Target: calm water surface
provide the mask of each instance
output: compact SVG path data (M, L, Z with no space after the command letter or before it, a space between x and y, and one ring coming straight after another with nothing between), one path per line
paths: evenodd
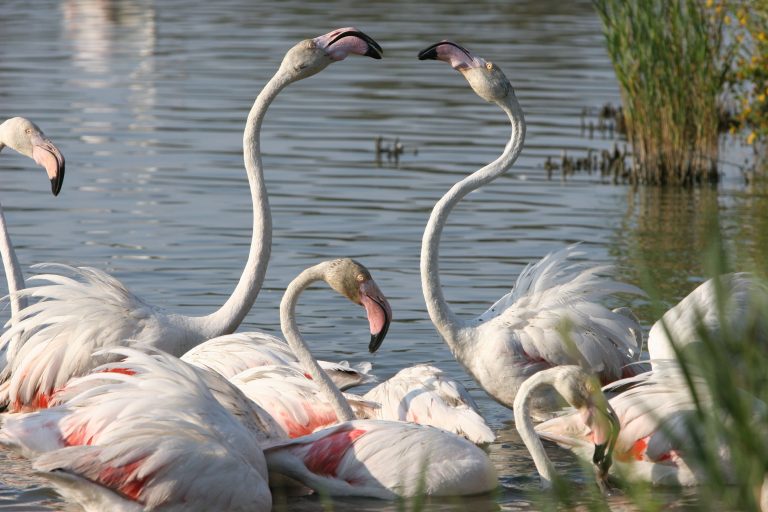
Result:
M67 155L67 177L61 197L53 199L43 173L9 150L2 154L2 201L22 266L51 261L98 267L113 273L146 299L189 316L212 311L226 299L243 268L250 240L251 208L242 162L242 128L253 99L294 42L352 24L377 39L386 50L383 61L353 57L285 90L269 110L261 137L274 226L272 258L264 288L241 329L277 330L281 290L299 271L324 259L350 255L367 265L390 300L396 316L386 342L373 361L376 374L384 379L412 363L435 362L471 390L500 439L489 448L504 486L497 496L469 500L475 510L535 510L530 493L539 485L533 466L510 421L512 413L489 399L460 369L428 320L419 285L418 263L421 234L432 205L454 182L498 156L510 133L504 114L475 96L461 76L442 63L417 61L417 50L448 37L500 65L514 84L528 120L526 147L511 173L468 197L452 215L441 244L442 283L457 312L476 316L510 288L524 264L579 240L590 262L613 264L617 277L639 285L648 268L665 302L674 303L702 279L700 259L714 215L739 268L749 268L768 244L768 202L764 193L742 187L739 171L732 165L720 190L670 191L610 185L595 174L548 181L542 165L546 157L612 148L611 138L590 138L580 130L583 109L619 102L618 87L602 43L599 22L589 2L532 1L350 2L344 0L260 2L103 1L11 2L0 5L0 120L20 114L36 121ZM366 323L360 311L322 288L304 294L299 310L302 326L317 355L327 359L368 360ZM20 457L0 451L0 509L67 508ZM374 139L381 135L389 144L396 136L406 148L398 164L374 162ZM578 487L587 481L570 455L551 446L554 462ZM335 510L397 510L397 505L373 500L336 500ZM276 509L321 510L315 498L278 500ZM647 327L656 319L640 298L633 303ZM467 501L430 504L429 510L466 509ZM743 159L738 149L726 147L725 159ZM688 500L670 492L665 497L679 506Z

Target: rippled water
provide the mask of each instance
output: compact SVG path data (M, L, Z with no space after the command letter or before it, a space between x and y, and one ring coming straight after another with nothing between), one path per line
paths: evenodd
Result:
M272 257L265 286L243 328L278 329L278 303L284 286L302 269L324 259L350 255L367 265L391 302L396 317L385 344L372 361L381 379L412 363L434 362L469 387L500 439L489 448L504 485L499 495L471 502L476 510L535 510L530 494L538 486L535 470L510 421L512 413L487 398L461 370L435 332L426 314L419 284L418 265L421 234L432 205L454 182L498 156L509 134L506 116L474 95L461 76L442 63L417 61L417 51L447 37L500 65L513 82L529 123L525 150L512 172L467 198L452 215L441 245L442 280L448 298L459 313L478 314L508 290L525 263L579 240L591 262L616 264L616 276L639 285L647 263L663 298L671 303L685 295L704 274L698 258L707 242L708 220L715 214L736 262L746 268L768 245L766 194L742 187L738 170L731 165L721 190L672 191L611 185L595 174L548 181L542 165L547 156L613 148L610 137L591 138L580 129L584 107L593 112L606 102L619 103L618 88L602 42L599 23L589 2L483 0L428 2L271 1L226 0L217 2L67 1L55 2L5 2L0 8L0 120L19 114L35 120L67 155L67 177L61 197L51 198L45 175L9 150L0 155L3 180L1 198L23 267L49 260L108 269L149 301L188 315L209 312L225 301L242 269L250 240L250 201L242 164L242 128L254 97L294 42L352 24L377 39L386 50L383 61L353 57L285 90L269 110L261 137L274 226ZM367 360L367 328L360 311L324 289L305 294L299 309L302 327L324 359ZM0 452L0 508L33 509L64 506L21 458ZM381 135L389 145L396 137L406 148L398 163L374 161L374 139ZM336 510L395 510L397 506L373 500L336 500ZM553 447L550 454L577 486L585 482L571 456ZM282 502L290 509L320 509L317 499ZM655 320L643 301L634 303L647 327ZM468 504L440 503L431 508L461 510ZM741 159L739 149L727 148L726 158Z

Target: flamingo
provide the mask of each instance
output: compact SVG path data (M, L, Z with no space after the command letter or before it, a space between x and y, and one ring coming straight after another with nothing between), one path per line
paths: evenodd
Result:
M231 378L248 370L263 366L279 365L300 368L298 360L283 339L263 332L240 332L221 336L206 341L194 347L181 356L182 361L217 372L227 378ZM319 364L331 377L336 385L342 390L355 386L376 381L375 377L370 374L372 366L368 361L351 366L347 361L336 363L319 360Z
M697 485L702 479L689 456L691 448L688 429L694 424L697 408L689 386L679 366L671 361L657 361L654 369L637 376L617 381L604 387L603 392L607 394L624 389L608 400L619 422L619 432L614 451L614 470L621 476L631 480L645 481L657 485L671 485L688 486ZM575 412L550 419L537 425L536 431L540 437L557 443L569 449L584 459L588 459L589 435L581 418ZM697 378L694 382L699 400L704 408L710 407L712 402L706 386Z
M449 213L463 197L509 170L522 150L526 127L523 113L511 84L496 64L475 56L454 42L443 41L430 46L419 53L419 60L432 59L445 61L461 73L480 97L499 106L507 115L511 123L511 137L500 157L454 185L433 208L422 239L420 267L423 293L430 318L456 359L490 396L503 405L511 409L518 389L525 379L542 369L565 364L577 364L597 374L604 383L635 372L628 364L638 359L640 350L635 337L641 327L626 315L609 310L597 301L619 292L642 293L637 287L598 277L607 267L586 268L569 261L580 254L576 246L568 246L525 268L518 278L512 291L501 298L484 313L473 319L460 319L451 309L443 295L439 279L438 248L441 234Z
M7 146L32 159L45 169L51 184L51 189L54 196L58 195L62 187L65 171L65 160L58 148L46 137L40 128L31 121L22 117L14 117L0 124L0 151ZM28 305L26 299L15 294L25 286L24 277L11 241L2 207L0 207L0 255L7 280L11 311L11 326L20 310ZM9 345L4 345L0 350L0 382L6 381L7 361L16 353L17 338L13 338Z
M299 332L295 316L295 309L299 294L316 281L324 280L333 288L354 300L360 286L376 291L359 295L364 305L371 301L384 304L378 289L365 284L372 281L367 270L352 260L337 263L325 262L305 270L289 284L280 305L281 329L286 340L305 370L324 393L341 423L305 436L283 441L276 441L264 447L270 472L286 475L314 490L330 495L365 496L387 499L412 496L418 493L435 496L474 494L490 491L498 485L495 470L487 455L467 439L434 427L396 421L356 420L352 408L327 374L322 371ZM388 320L388 316L380 314L372 319L369 308L372 330ZM388 311L387 306L371 309L382 313Z
M36 277L49 283L21 291L20 296L38 298L39 302L24 309L18 316L17 324L0 336L0 345L21 333L23 345L14 361L6 401L14 412L47 406L51 394L74 376L82 375L102 361L91 356L100 347L141 342L178 356L207 339L231 332L238 326L254 302L263 281L270 252L271 221L260 158L259 133L267 109L279 92L291 83L316 74L333 62L343 60L349 53L381 58L381 48L373 39L356 29L347 27L301 42L288 51L276 73L257 97L249 114L243 139L244 157L254 208L251 247L245 269L233 293L221 308L207 316L193 317L170 313L147 303L135 295L116 279L94 268L51 267L73 275L45 274Z
M145 351L123 347L111 350L121 361L99 366L91 374L71 380L57 395L63 405L30 413L7 414L0 435L0 443L20 450L33 460L34 468L50 481L66 499L78 503L87 511L115 510L270 511L271 503L266 462L261 446L268 434L254 435L257 431L228 412L210 389L211 377L223 380L219 375L190 366L168 354L150 349Z
M493 442L495 435L480 414L477 406L468 392L461 383L451 378L442 370L432 365L422 364L403 369L387 380L379 384L363 395L362 399L379 404L372 407L364 405L356 410L357 417L387 420L407 421L427 425L431 425L463 436L476 444L485 444Z
M768 304L768 286L749 273L740 272L721 275L706 281L692 291L676 305L667 311L651 328L648 335L648 351L652 366L659 360L677 360L677 352L700 340L702 329L715 339L721 336L722 319L727 319L729 331L738 337L746 336L763 346L768 346L768 326L762 319L760 314ZM722 298L722 305L718 301L718 297Z
M606 490L608 473L613 461L612 455L619 431L619 424L616 414L607 400L595 378L576 365L563 365L539 371L523 382L515 398L514 407L515 426L532 457L540 476L541 484L544 489L550 489L556 474L553 466L545 451L532 422L530 410L533 395L537 389L546 386L551 386L577 411L574 415L580 423L585 434L584 453L589 455L596 471L597 481L602 490Z
M331 426L339 421L333 405L315 382L307 378L304 371L292 365L264 365L248 369L232 377L228 380L246 396L270 414L289 437L293 438L309 434L320 428ZM373 417L379 404L356 395L344 393L344 398L352 407L357 417Z

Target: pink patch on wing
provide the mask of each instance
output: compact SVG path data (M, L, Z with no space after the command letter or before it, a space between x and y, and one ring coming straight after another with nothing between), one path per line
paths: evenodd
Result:
M136 371L126 368L117 367L113 368L110 368L102 371L105 373L115 373L122 374L130 376L136 375Z
M335 413L329 405L325 404L319 404L316 406L306 403L302 405L309 420L305 423L300 423L294 420L293 416L283 410L278 411L276 415L277 420L288 434L289 438L294 438L310 434L319 428L329 426L334 424L338 421Z
M621 461L625 462L633 460L639 461L644 460L648 446L648 441L651 437L646 435L646 437L636 440L629 449L622 453L617 453L617 458Z
M346 452L356 439L367 432L361 429L354 430L337 432L314 442L304 458L304 461L308 469L312 472L319 475L337 476L338 465Z
M132 500L137 501L146 483L152 477L152 473L141 477L136 476L137 470L144 460L143 458L134 462L121 466L114 467L108 466L102 469L97 476L97 481L107 487L115 490Z
M48 409L53 392L50 393L42 391L38 391L30 402L26 403L19 398L16 399L9 407L9 412L15 413L24 412L32 412L43 409Z

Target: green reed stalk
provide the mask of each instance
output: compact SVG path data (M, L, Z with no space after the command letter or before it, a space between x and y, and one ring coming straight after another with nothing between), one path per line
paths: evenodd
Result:
M593 0L603 23L608 52L612 60L620 86L628 137L633 147L633 182L660 185L688 185L696 183L717 181L719 98L724 89L729 58L723 58L727 53L723 35L723 12L705 8L703 0Z

